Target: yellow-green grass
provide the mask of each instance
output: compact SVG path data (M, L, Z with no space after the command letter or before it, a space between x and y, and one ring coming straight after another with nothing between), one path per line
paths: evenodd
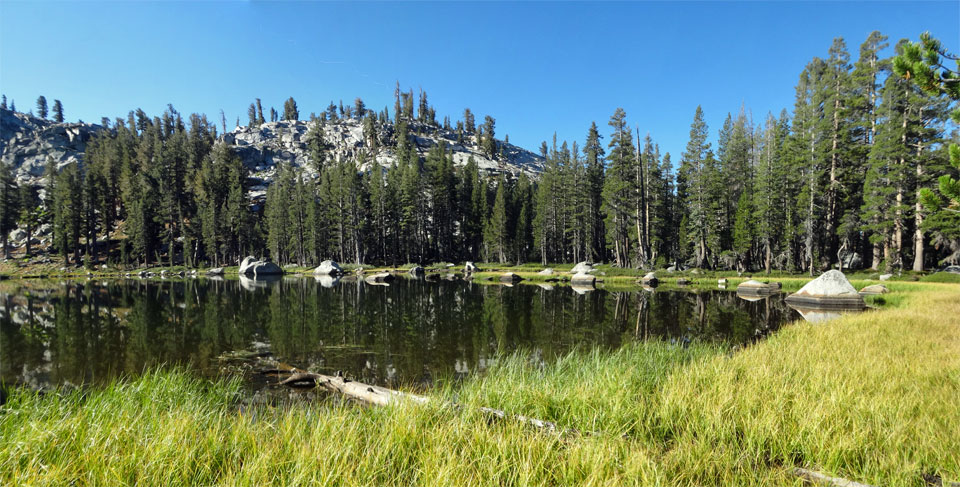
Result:
M435 397L467 406L457 409L410 405L378 409L329 404L242 408L237 405L238 382L204 382L179 371L154 373L98 391L40 396L17 390L0 412L0 485L780 485L801 485L788 471L799 466L874 485L923 485L924 474L960 482L960 285L891 282L893 306L820 324L793 323L764 341L735 352L717 346L695 343L686 348L661 342L634 343L612 352L581 350L549 363L534 362L526 352L505 358L484 375L433 392ZM558 438L513 422L492 422L473 407L483 405L553 421L582 433Z

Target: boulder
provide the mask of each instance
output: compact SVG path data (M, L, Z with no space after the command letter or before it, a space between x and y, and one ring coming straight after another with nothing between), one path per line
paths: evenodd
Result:
M471 261L467 261L465 264L464 268L464 272L468 274L479 271L479 268Z
M587 261L584 261L577 264L571 269L571 273L575 274L580 273L588 273L593 272L594 269L593 264Z
M313 274L316 275L324 275L339 276L344 274L342 269L337 262L330 260L324 260L319 266L314 269Z
M224 268L222 267L217 267L209 269L208 269L205 274L212 275L223 275L224 273Z
M867 286L860 290L860 295L876 295L888 293L889 291L887 287L881 284L876 284Z
M512 272L508 272L500 275L500 282L518 282L524 279L520 276Z
M862 309L865 305L863 299L857 291L850 283L842 272L835 270L829 270L817 278L809 282L796 292L786 298L786 303L805 308L817 308Z
M883 274L879 276L879 280L884 281L886 281L893 277L893 275L888 273L889 274Z
M680 278L676 281L677 285L683 286L688 285L692 282L687 279L683 278Z
M666 268L667 273L668 272L672 273L677 271L677 267L674 265L672 265Z
M718 285L726 285L728 284L728 280L725 278L720 278L722 279L718 279Z
M939 272L942 272L960 274L960 266L955 265L951 265L946 267Z
M650 272L643 276L640 280L642 284L650 286L656 286L658 283L658 279L654 272Z
M596 281L596 277L590 274L586 273L577 273L572 276L570 282L571 285L578 285L582 286L585 285L594 285Z
M554 274L554 271L550 268L546 268L536 273L539 275L545 276L549 276Z
M780 289L779 283L765 283L751 279L740 284L737 288L737 293L747 295L763 295L776 294Z
M412 275L416 276L420 276L424 275L425 271L423 267L419 265L415 265L415 266L411 268L408 272Z
M238 274L250 277L279 275L283 273L283 270L277 265L271 262L256 260L253 256L248 256L242 261L238 270Z
M845 269L858 269L862 268L863 263L862 258L860 254L855 252L845 252L840 254L840 259Z
M367 276L363 280L369 284L383 284L391 282L395 279L395 275L385 272L381 272L383 273L378 273Z

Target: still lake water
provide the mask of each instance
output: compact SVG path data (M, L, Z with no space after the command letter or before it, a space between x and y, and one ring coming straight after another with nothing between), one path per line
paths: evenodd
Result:
M747 343L773 332L782 324L799 318L799 314L785 305L782 294L752 302L738 298L735 292L718 290L594 291L580 293L569 287L525 284L509 286L454 281L399 278L388 286L355 281L323 282L310 278L290 277L269 281L194 279L180 280L3 281L0 285L0 382L43 389L56 385L102 384L119 376L132 377L149 368L180 365L210 378L223 373L223 355L234 350L269 350L278 360L325 374L340 370L359 381L383 385L429 385L436 377L461 377L486 370L498 356L520 350L534 361L548 361L575 348L596 346L611 349L633 341L660 338L683 345L693 340L718 341L733 345Z

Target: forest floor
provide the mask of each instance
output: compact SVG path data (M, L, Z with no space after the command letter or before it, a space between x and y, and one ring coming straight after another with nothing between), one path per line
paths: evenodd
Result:
M518 355L506 357L487 373L432 391L432 404L366 408L335 401L296 407L246 406L239 401L241 384L237 380L205 381L183 371L157 371L98 390L39 394L13 389L0 411L0 485L742 485L802 485L791 473L797 466L871 485L923 486L960 479L960 285L939 283L892 282L884 305L877 311L845 315L826 324L792 323L765 340L736 351L720 345L693 342L688 348L657 341L632 343L612 352L581 349L540 368ZM478 407L487 406L555 422L563 428L584 433L557 436L511 421L492 421ZM810 278L776 277L787 287L797 287ZM457 402L462 408L441 407L438 402Z

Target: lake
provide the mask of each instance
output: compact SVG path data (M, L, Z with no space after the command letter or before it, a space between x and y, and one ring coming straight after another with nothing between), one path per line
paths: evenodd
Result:
M739 346L761 338L801 316L783 303L783 294L749 302L726 290L588 291L562 286L523 284L511 286L455 280L398 279L389 285L371 285L361 281L287 277L268 281L225 279L133 279L70 281L10 280L0 283L0 382L44 389L59 385L98 385L119 377L132 377L149 368L180 366L209 378L232 372L223 355L244 350L273 356L285 363L323 373L341 371L358 381L388 386L428 387L439 378L460 378L486 370L502 355L516 352L528 354L532 362L547 362L578 347L615 348L635 340L664 339L682 346L697 339Z

